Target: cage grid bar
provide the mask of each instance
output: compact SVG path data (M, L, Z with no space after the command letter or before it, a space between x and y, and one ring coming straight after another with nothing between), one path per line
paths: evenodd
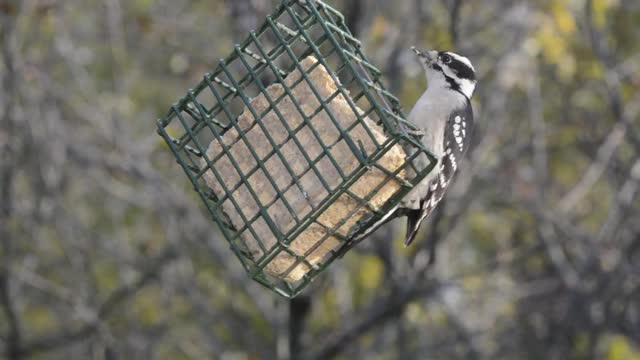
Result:
M319 0L285 0L242 42L192 89L171 108L165 117L157 121L158 131L187 176L233 252L252 279L279 294L289 298L297 295L336 259L342 256L357 243L356 236L379 219L433 169L437 160L405 129L414 129L402 112L398 98L385 89L381 81L382 74L364 55L361 42L351 34L340 12ZM295 189L307 197L301 180L311 173L325 191L320 199L307 200L305 214L298 214L286 195ZM379 163L387 153L399 146L410 149L403 164L392 171ZM335 221L325 224L321 217L342 197L352 201L347 213ZM323 67L335 90L325 98L309 75L319 67ZM302 252L292 243L313 225L321 229L321 235ZM377 171L382 180L363 194L355 191L354 185L371 171ZM292 225L282 230L268 211L279 203L291 216ZM350 123L340 123L330 106L340 96L353 116ZM318 108L305 111L293 91L302 85L318 103ZM339 144L354 158L355 169L343 169L332 150ZM314 126L320 113L337 132L328 142ZM372 206L371 201L392 181L399 185L390 199L381 205ZM283 152L285 145L298 149L303 161L302 169L294 169ZM280 108L286 98L301 118L293 127ZM270 148L258 153L247 136L252 131L258 131ZM285 131L275 139L261 119L268 115ZM312 156L298 137L305 129L319 148ZM329 183L319 167L321 161L328 161L339 177ZM258 194L251 186L251 179L259 175L268 184L267 193ZM338 244L319 260L310 261L310 257L330 240ZM291 260L277 276L269 271L272 262L285 256ZM270 161L281 165L287 176L278 182L267 166ZM242 187L252 203L249 215L235 197ZM234 179L227 179L216 166L224 158L235 173ZM387 138L380 142L366 121L373 121L382 126ZM283 86L276 96L269 95L267 79ZM266 103L260 112L252 106L252 97L261 96ZM266 244L259 220L273 236L275 243ZM250 158L236 159L233 148L241 145ZM345 230L341 229L360 211L368 214ZM284 280L301 265L305 271L298 280ZM208 141L214 141L220 150L211 158L207 152ZM218 191L208 187L204 177L207 173L220 186ZM256 240L257 248L251 249L243 239L244 233ZM317 61L305 69L302 60L312 55ZM182 129L174 136L170 135L168 129L176 124ZM299 77L287 85L285 79L293 73ZM224 209L233 209L237 215L234 221ZM361 131L365 138L355 139L351 133ZM240 107L248 120L240 124ZM231 140L224 134L234 129Z

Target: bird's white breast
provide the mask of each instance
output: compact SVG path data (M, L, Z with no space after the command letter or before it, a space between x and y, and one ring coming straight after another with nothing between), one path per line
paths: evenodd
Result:
M416 103L409 115L408 120L413 124L424 131L425 134L422 141L425 146L433 155L437 157L439 162L431 173L406 196L403 201L405 207L417 209L419 207L420 199L426 197L430 181L437 177L440 169L440 162L445 152L444 146L445 128L450 115L453 111L466 105L466 98L459 93L444 87L437 83L432 83L429 87Z

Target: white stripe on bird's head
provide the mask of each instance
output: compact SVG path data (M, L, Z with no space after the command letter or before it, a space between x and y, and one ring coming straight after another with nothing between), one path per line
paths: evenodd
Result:
M452 52L444 51L421 51L413 48L413 50L419 58L421 63L426 70L429 86L444 87L458 92L464 95L466 98L471 99L475 90L477 82L475 73L475 69L468 58Z

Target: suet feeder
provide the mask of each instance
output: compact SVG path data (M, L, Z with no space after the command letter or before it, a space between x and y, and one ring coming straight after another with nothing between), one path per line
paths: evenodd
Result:
M283 1L258 29L254 31L209 73L157 123L159 132L189 179L224 236L250 276L263 285L286 297L294 297L335 260L355 245L355 239L391 209L435 166L436 160L421 144L413 127L406 121L397 98L387 91L381 82L381 73L364 55L360 41L351 34L341 12L318 0L296 1Z

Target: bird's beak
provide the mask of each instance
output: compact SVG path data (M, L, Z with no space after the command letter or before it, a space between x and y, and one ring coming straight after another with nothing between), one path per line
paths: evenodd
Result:
M420 58L422 59L426 59L428 62L430 64L436 61L438 52L436 51L422 51L416 48L417 47L412 47L413 52Z

